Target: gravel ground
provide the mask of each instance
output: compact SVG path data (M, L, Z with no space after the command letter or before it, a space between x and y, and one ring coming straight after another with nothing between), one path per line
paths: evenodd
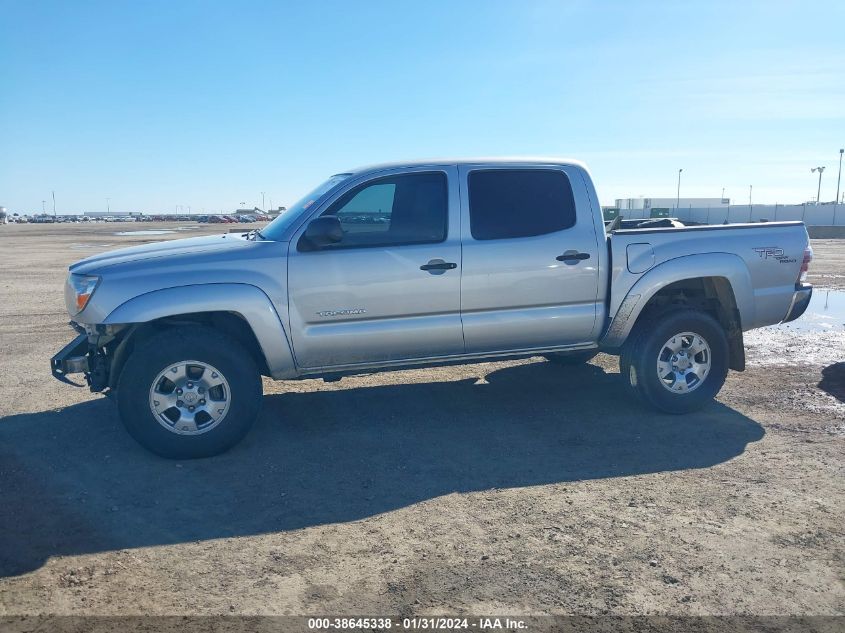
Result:
M845 241L833 239L811 240L811 245L814 252L814 258L809 277L810 282L820 287L838 289L845 289Z
M156 236L114 234L159 225L90 225L0 226L2 262L0 324L0 614L457 614L845 614L845 450L845 356L841 331L749 334L749 370L731 374L717 402L697 414L676 417L657 414L622 395L616 359L602 354L583 368L562 368L538 358L345 378L338 383L266 381L264 410L253 432L232 452L212 460L170 462L145 453L122 431L110 401L51 379L48 358L71 338L61 296L66 266L74 260L109 248L216 231L212 226ZM845 289L845 242L814 240L813 283ZM805 341L824 351L807 355Z

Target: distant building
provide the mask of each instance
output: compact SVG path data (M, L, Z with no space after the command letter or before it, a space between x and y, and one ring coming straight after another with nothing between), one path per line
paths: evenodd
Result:
M650 198L638 197L640 198L624 198L615 200L615 208L619 209L622 213L627 210L634 210L667 209L671 210L677 208L683 209L694 208L715 208L728 207L731 199L727 198Z

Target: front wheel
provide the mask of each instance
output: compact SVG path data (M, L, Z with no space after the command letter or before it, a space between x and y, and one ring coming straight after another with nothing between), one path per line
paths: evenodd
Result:
M648 328L636 328L620 359L620 372L627 386L649 404L665 412L679 414L700 409L714 398L725 382L729 361L728 341L723 327L710 315L689 309L681 309L674 312L668 312L649 322Z
M121 419L130 435L148 450L165 457L177 459L208 457L224 452L240 441L248 432L259 412L262 400L262 387L260 374L250 354L235 340L211 328L196 326L170 329L155 335L136 348L127 360L119 379L117 390L117 404Z

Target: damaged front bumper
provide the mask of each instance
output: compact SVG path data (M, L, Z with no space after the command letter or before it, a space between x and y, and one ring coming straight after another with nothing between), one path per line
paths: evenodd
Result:
M122 326L102 325L82 325L73 322L69 323L79 335L51 358L51 372L54 377L64 383L80 387L86 386L68 379L68 375L79 374L84 374L85 380L92 392L100 392L106 390L109 386L109 359L105 350L107 345L113 341L116 333L122 330Z
M62 382L76 386L85 386L74 382L67 377L70 374L89 373L89 361L88 357L89 349L88 334L82 333L69 343L51 358L51 371L53 376Z

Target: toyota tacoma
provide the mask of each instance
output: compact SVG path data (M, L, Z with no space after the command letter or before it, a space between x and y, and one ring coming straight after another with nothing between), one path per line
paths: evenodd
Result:
M262 376L283 380L321 377L328 381L352 374L438 364L534 356L565 364L585 363L600 351L619 356L623 387L660 411L679 414L701 408L717 395L729 369L744 370L743 331L798 318L806 309L812 290L805 280L812 253L803 222L622 228L620 220L605 226L599 201L587 168L577 161L554 159L487 159L386 164L335 174L261 230L176 240L122 249L90 257L70 266L66 284L66 305L78 336L51 360L52 373L61 380L81 372L91 390L112 395L126 430L149 450L172 459L211 456L229 449L246 434L262 407Z

